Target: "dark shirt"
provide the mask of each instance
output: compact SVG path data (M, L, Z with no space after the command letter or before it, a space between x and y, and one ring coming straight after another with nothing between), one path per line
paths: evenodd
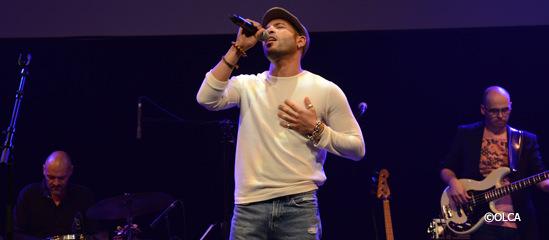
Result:
M14 231L13 238L17 240L30 240L43 239L54 236L70 234L74 234L71 228L76 215L79 211L83 218L83 223L82 225L85 235L92 235L97 233L98 225L96 220L90 219L85 216L86 210L95 203L92 193L88 188L75 184L69 183L66 196L57 206L51 196L45 179L40 183L34 183L27 186L21 191L14 209Z

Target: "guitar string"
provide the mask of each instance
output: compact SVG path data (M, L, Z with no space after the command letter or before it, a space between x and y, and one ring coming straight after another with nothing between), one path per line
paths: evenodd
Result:
M506 186L496 189L491 190L482 194L475 195L474 197L474 201L468 203L464 205L467 207L472 205L476 205L485 203L488 201L492 201L491 198L495 197L495 199L500 198L500 196L509 194L509 193L514 190L512 188L517 185L521 188L533 185L534 183L531 182L531 178L535 180L536 177L541 177L539 178L540 180L542 175L544 176L545 180L549 178L549 171L544 172L525 179L520 180ZM525 184L522 187L521 184Z

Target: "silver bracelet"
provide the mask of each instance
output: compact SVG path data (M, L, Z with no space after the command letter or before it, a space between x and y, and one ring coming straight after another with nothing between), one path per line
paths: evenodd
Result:
M308 135L307 138L312 141L314 141L316 138L319 132L320 128L322 122L319 120L317 120L315 128L312 134Z

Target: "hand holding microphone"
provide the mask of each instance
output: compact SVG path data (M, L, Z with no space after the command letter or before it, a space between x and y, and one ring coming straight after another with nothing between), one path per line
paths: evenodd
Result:
M245 19L235 14L229 15L229 19L234 23L240 27L236 43L245 51L249 49L255 45L259 41L266 41L268 38L268 33L262 27L260 23L247 19Z

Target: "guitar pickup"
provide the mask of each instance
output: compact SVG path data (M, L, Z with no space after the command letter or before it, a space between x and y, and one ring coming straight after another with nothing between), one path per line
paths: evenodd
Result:
M462 217L462 209L461 205L456 205L456 209L457 211L458 217Z
M467 211L466 212L467 215L471 214L473 211L473 206L468 204L466 208Z

